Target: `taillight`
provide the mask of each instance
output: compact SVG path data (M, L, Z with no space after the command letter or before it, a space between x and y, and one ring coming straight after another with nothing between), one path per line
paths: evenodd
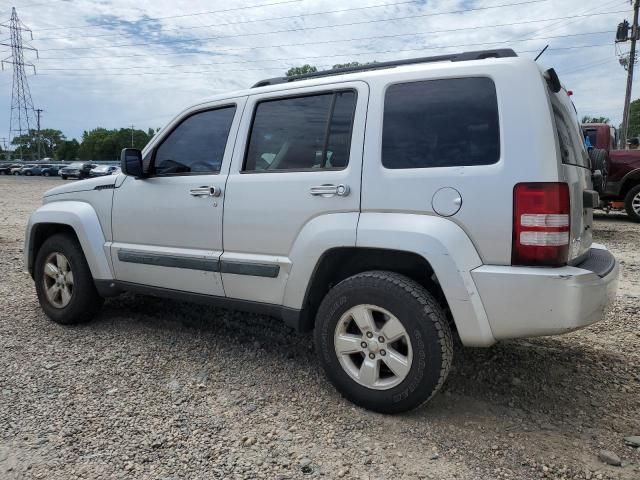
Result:
M520 183L514 187L512 258L512 265L543 266L558 266L565 265L568 260L570 233L570 201L568 184L564 183L550 182L546 183Z

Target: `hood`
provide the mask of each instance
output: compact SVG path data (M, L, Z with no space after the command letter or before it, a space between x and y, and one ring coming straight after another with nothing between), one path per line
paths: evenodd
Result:
M120 175L109 175L100 177L70 182L51 189L44 193L44 197L49 197L55 195L71 193L83 191L87 191L102 187L110 188L114 188L117 180Z

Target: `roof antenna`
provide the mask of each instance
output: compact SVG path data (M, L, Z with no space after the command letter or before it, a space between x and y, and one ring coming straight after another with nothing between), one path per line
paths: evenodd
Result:
M536 61L542 56L544 52L548 49L549 45L547 44L542 50L535 58L534 61Z

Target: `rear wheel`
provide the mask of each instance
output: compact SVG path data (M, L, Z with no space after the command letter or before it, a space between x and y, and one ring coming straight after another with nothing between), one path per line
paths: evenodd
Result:
M103 300L98 294L88 265L82 250L76 238L68 234L56 234L45 240L37 255L34 267L34 277L37 295L42 308L50 319L61 324L71 324L80 323L92 319L102 306Z
M636 222L640 222L640 185L635 185L627 194L625 198L625 208L628 215L632 220Z
M384 271L372 271L359 274L340 282L326 295L318 310L315 333L315 341L320 361L329 379L345 398L365 408L384 413L396 413L413 409L430 399L442 386L447 376L453 355L452 336L443 310L428 291L416 282L400 274Z
M50 173L45 171L42 175L46 177L47 177L51 174Z
M589 155L591 163L591 169L594 173L597 169L601 172L602 176L601 192L605 192L608 178L608 173L609 161L608 152L603 149L593 149L589 151Z

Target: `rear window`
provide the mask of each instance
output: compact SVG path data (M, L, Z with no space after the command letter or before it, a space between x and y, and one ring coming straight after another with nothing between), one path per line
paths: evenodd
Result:
M582 167L589 168L589 158L584 145L584 137L576 116L568 111L567 106L561 102L557 94L550 94L561 159L564 164L574 165ZM590 138L592 145L596 145L595 138Z
M382 143L382 163L385 168L396 169L488 165L499 161L500 153L499 119L495 84L490 78L478 77L422 81L393 85L386 91Z

